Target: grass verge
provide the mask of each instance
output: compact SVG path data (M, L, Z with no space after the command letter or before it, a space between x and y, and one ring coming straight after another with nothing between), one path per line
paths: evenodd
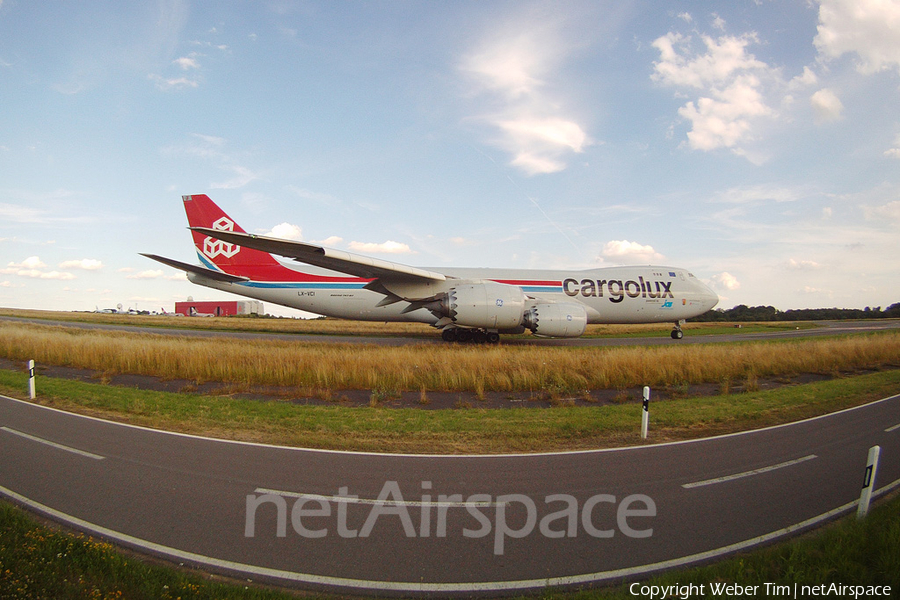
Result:
M82 534L72 534L43 525L26 513L5 502L0 502L0 599L39 600L93 599L98 600L131 599L144 600L207 599L247 599L274 600L296 597L290 594L214 581L210 577L147 562L126 556L109 544Z
M109 545L81 534L70 534L41 524L31 516L5 502L0 502L0 598L31 599L55 598L59 600L88 598L103 599L221 599L280 600L297 596L285 592L218 581L210 576L150 563L125 556ZM744 553L711 565L662 574L639 584L648 586L703 585L708 598L712 582L757 586L757 593L746 595L768 597L766 584L788 587L836 583L841 585L890 586L895 597L900 585L900 496L873 507L865 521L858 521L852 515L813 533L763 549ZM612 600L648 596L632 594L628 584L573 592L547 591L540 597L550 600Z
M468 392L557 390L570 395L586 390L724 382L803 373L829 374L861 368L900 365L900 333L895 332L841 337L757 343L613 347L609 348L439 345L424 349L418 345L393 346L287 342L268 340L212 339L107 331L96 332L76 328L0 322L0 356L14 360L34 359L37 363L170 378L252 385L294 386L318 390L464 391Z
M242 317L180 318L161 315L128 315L0 308L0 316L44 320L164 328L318 335L389 336L417 337L436 339L440 338L440 331L421 323L400 322L390 323L380 322L352 321L330 318L307 319ZM819 326L813 322L689 323L684 326L689 335L705 335L765 332L813 328ZM669 323L608 325L588 325L584 337L666 337L673 326Z
M308 406L279 401L256 401L224 397L167 393L48 378L41 378L38 388L40 404L149 427L207 436L284 445L346 450L416 453L489 453L554 451L640 444L641 407L639 403L581 407L563 406L547 409L456 409L434 410L370 407ZM651 442L687 439L762 427L820 415L891 395L900 389L900 369L847 378L741 394L668 400L651 405ZM0 392L13 396L22 396L27 384L26 374L0 369Z

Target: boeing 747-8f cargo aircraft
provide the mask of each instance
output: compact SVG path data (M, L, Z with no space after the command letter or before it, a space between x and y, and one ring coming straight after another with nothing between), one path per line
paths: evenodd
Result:
M681 339L684 320L707 312L717 304L718 296L690 272L679 268L656 266L600 268L587 270L514 270L487 268L422 269L306 243L248 234L205 195L182 196L200 265L194 265L150 254L144 256L187 272L189 280L200 285L327 316L353 320L423 322L440 329L445 341L499 341L500 334L530 332L543 337L579 337L588 323L675 323L672 338ZM301 267L275 260L273 254L305 264Z

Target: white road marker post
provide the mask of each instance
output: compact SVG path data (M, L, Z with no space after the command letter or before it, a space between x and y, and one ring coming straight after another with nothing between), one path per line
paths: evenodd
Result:
M649 386L644 386L643 391L642 425L641 434L642 439L647 439L648 435L649 419L649 410L650 388Z
M35 385L35 364L34 360L28 360L28 368L29 378L28 382L29 394L30 399L33 400L36 398Z
M859 502L857 514L857 519L862 519L866 517L869 507L871 498L875 485L875 479L881 447L877 445L870 448L868 455L867 465Z

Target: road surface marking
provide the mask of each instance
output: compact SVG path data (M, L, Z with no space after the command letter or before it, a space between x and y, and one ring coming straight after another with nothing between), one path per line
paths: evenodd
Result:
M500 503L493 502L437 501L382 500L359 498L344 496L329 496L316 494L282 491L263 488L257 488L255 492L261 494L269 494L287 497L299 498L339 503L371 505L418 507L476 507L480 508L495 507Z
M852 509L858 505L858 499L806 520L766 534L722 547L659 562L612 570L573 575L523 580L465 582L402 582L356 579L282 570L219 559L159 544L103 527L67 514L0 486L0 496L5 496L38 512L79 529L168 558L249 575L302 583L360 589L398 592L439 593L465 593L536 589L559 586L569 586L602 581L615 581L708 560L750 548L814 526ZM873 496L880 496L900 487L900 478L876 491Z
M891 427L887 429L885 429L885 432L892 432L896 430L900 429L900 424L898 424L896 425Z
M8 427L0 427L0 430L2 430L36 442L42 443L49 446L66 451L97 460L104 460L105 457L50 441L42 438L18 431Z
M425 459L489 459L512 458L536 458L552 456L568 456L643 451L674 446L702 443L796 426L835 417L843 413L870 408L883 402L889 402L900 398L900 393L873 402L797 421L755 429L701 438L632 446L578 450L525 453L470 454L417 454L338 450L290 446L210 437L158 429L79 414L33 403L0 394L1 399L73 417L120 427L128 428L189 439L251 447L272 448L304 453Z
M770 466L727 476L691 483L683 484L682 487L687 489L705 486L734 480L763 473L779 469L797 464L817 458L815 454Z

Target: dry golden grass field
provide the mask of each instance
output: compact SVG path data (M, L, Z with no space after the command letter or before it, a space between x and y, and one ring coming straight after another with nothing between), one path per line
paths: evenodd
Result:
M664 386L704 383L741 383L761 377L788 376L806 373L827 374L900 365L900 332L788 341L667 346L569 347L426 345L393 346L220 338L210 339L148 333L88 330L62 326L0 321L0 357L22 361L34 358L38 363L93 369L111 374L128 373L166 378L254 385L293 386L316 390L464 391L469 392L558 390L564 393L578 393L583 390L624 388L641 385Z

